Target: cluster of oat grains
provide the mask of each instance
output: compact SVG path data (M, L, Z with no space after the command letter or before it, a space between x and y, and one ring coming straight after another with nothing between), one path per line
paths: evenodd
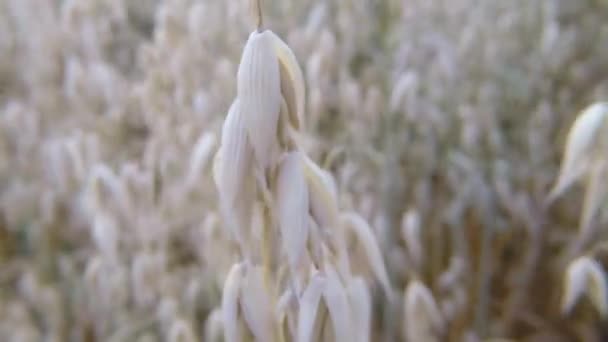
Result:
M366 341L370 339L371 297L367 282L352 273L345 238L348 231L352 231L367 253L369 265L389 294L390 288L379 247L369 225L357 214L339 212L336 184L331 174L317 166L305 153L298 142L300 132L304 127L304 80L296 58L290 48L273 32L259 28L248 36L237 74L237 95L228 112L222 131L221 146L215 157L214 172L223 218L240 248L242 259L230 269L224 286L221 311L226 341L241 341L253 336L258 341Z

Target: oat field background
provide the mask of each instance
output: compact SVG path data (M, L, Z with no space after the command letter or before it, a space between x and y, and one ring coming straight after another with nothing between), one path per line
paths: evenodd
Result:
M229 226L234 213L221 206L226 189L217 186L237 163L216 169L218 148L225 145L227 115L235 98L245 103L237 72L256 17L249 0L0 0L0 341L172 341L224 341L227 329L243 329L243 340L259 340L266 330L254 318L284 314L283 337L271 333L269 339L292 341L305 305L300 294L316 280L307 270L295 272L287 242L300 246L315 268L336 286L321 297L327 323L312 315L319 341L340 340L341 323L360 329L359 341L607 341L608 291L608 139L608 87L608 2L603 0L263 0L264 27L276 33L293 52L302 71L305 94L297 135L278 138L289 157L304 159L305 175L286 158L263 164L279 173L267 196L257 188L258 202L276 205L277 227L254 209L250 214L252 238L238 242ZM302 229L309 230L309 196L311 225L320 225L319 212L331 207L341 212L337 237L312 236L304 242L278 227L296 225L296 212L288 215L291 197L280 197L296 188L306 192ZM269 294L251 283L229 288L235 265L257 253L264 255L264 285L270 277L280 289L265 302L246 302L247 291ZM594 103L600 103L575 142L567 157L568 134L579 113ZM569 187L555 190L561 166L568 161L578 170ZM233 322L226 314L226 287L238 292L242 301ZM344 276L341 262L347 262L354 277L352 288ZM355 318L338 323L338 306ZM329 197L315 207L313 199L317 190ZM329 258L333 238L338 239L336 259Z

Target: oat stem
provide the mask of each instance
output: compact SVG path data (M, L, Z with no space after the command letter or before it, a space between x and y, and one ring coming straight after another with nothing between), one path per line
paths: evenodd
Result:
M493 199L493 194L487 191L481 193L483 203L487 205L480 212L483 220L481 243L481 249L479 257L480 264L479 264L477 284L477 301L475 309L475 313L474 324L476 333L484 339L488 333L489 309L491 292L491 272L493 268L492 261L492 242L494 238L494 231L496 228L493 223L493 218L496 217Z
M276 307L275 288L272 278L272 255L271 246L273 245L273 241L271 241L272 229L272 222L273 224L270 208L266 202L263 204L263 214L264 220L263 225L262 248L264 285L266 290L270 295L271 303L271 307ZM275 340L279 341L281 334L281 330L279 325L274 333L277 335Z
M272 211L273 203L269 193L265 177L262 173L258 179L258 185L260 188L263 207L263 220L262 253L263 273L265 290L270 294L271 303L271 307L276 307L277 301L275 295L277 293L275 285L279 286L273 282L272 275L273 274L272 247L274 242L272 238L272 229L274 226L274 216ZM276 334L275 341L278 341L282 342L283 339L280 325L277 325L274 334Z
M262 0L253 0L254 2L254 8L256 19L256 29L259 33L263 31L263 21L262 4Z

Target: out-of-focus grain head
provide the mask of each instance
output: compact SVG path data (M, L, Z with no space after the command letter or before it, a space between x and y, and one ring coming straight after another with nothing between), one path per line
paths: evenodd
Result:
M199 138L195 144L190 155L189 168L187 175L186 182L187 186L191 188L196 186L196 183L200 182L204 174L204 170L208 164L211 158L213 150L216 144L216 137L214 133L208 132L204 132Z
M392 298L392 290L388 274L377 239L370 225L358 214L354 212L346 212L341 215L342 224L345 228L352 231L363 248L366 254L368 262L372 270L374 275L381 285L387 298Z
M591 303L598 312L604 318L608 316L608 286L605 271L599 263L590 257L584 256L576 259L569 264L564 277L564 289L561 306L562 315L568 315L578 303L582 296L586 294Z
M92 169L85 189L83 193L83 204L87 213L92 214L113 209L117 210L123 214L127 214L131 212L131 204L122 182L113 170L106 165L102 164L98 164Z
M574 122L567 136L564 154L558 178L548 197L548 201L551 202L559 196L569 187L589 171L590 166L602 151L605 155L608 144L608 133L608 103L604 102L600 102L590 106L581 112Z
M114 218L110 215L102 213L98 213L94 216L92 228L92 234L93 240L98 251L108 259L118 258L120 233L118 224Z
M167 341L172 342L193 342L198 340L195 332L190 321L183 319L178 318L173 321L168 332Z
M222 341L224 336L222 318L222 313L221 309L214 309L207 317L204 326L204 341L218 342Z
M600 208L608 193L608 184L606 180L608 173L608 102L598 102L586 108L576 119L568 133L563 160L557 181L548 196L547 203L551 203L573 184L583 178L586 183L585 195L579 225L582 239L588 239L592 234L592 220Z
M435 299L429 288L421 282L417 280L413 280L408 285L405 291L404 302L405 335L408 341L439 341L440 334L444 328L445 323Z
M421 228L420 215L416 209L410 209L403 215L401 223L401 236L406 245L408 254L412 261L412 262L417 269L421 268L424 254L423 253L423 247L421 237Z

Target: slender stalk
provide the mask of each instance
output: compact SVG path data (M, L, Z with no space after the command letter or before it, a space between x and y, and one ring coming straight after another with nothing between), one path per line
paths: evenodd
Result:
M482 243L480 257L480 264L478 273L477 302L475 318L475 329L479 336L483 338L487 335L488 310L490 293L490 270L492 269L491 260L491 244L493 237L493 233L494 227L488 226L484 226L482 229Z
M263 278L265 290L269 295L271 307L276 307L277 301L276 299L277 289L273 280L273 262L272 258L273 252L273 247L272 230L274 226L274 222L272 212L272 203L269 199L265 182L258 182L258 186L261 186L261 195L263 216L262 243L262 256ZM277 324L274 334L274 341L282 341L281 326Z
M519 313L527 311L523 309L528 304L530 287L533 283L538 273L538 266L545 250L546 244L544 233L546 224L546 207L542 206L539 208L531 203L534 209L539 209L531 211L538 213L528 230L532 232L531 239L531 247L529 247L523 261L520 278L514 292L507 301L504 319L504 334L510 334L517 323Z
M478 271L477 296L477 302L475 310L474 327L479 337L485 338L488 333L487 325L490 320L489 311L491 283L492 258L492 243L494 236L494 226L495 208L493 200L493 194L488 190L484 190L481 195L482 203L486 204L482 210L482 217L483 221L482 232L481 249L479 257L480 263Z
M252 0L255 2L253 3L256 19L256 29L259 33L263 31L263 19L262 4L262 0Z
M273 254L273 248L274 244L272 231L275 226L274 216L272 210L273 206L273 202L268 191L265 175L260 175L263 177L262 182L258 181L258 186L260 186L261 196L260 195L263 205L263 214L262 259L265 291L270 295L271 307L276 307L277 303L278 287L278 282L273 281L273 262L272 258ZM274 330L274 340L276 341L283 342L283 336L281 326L277 324Z

